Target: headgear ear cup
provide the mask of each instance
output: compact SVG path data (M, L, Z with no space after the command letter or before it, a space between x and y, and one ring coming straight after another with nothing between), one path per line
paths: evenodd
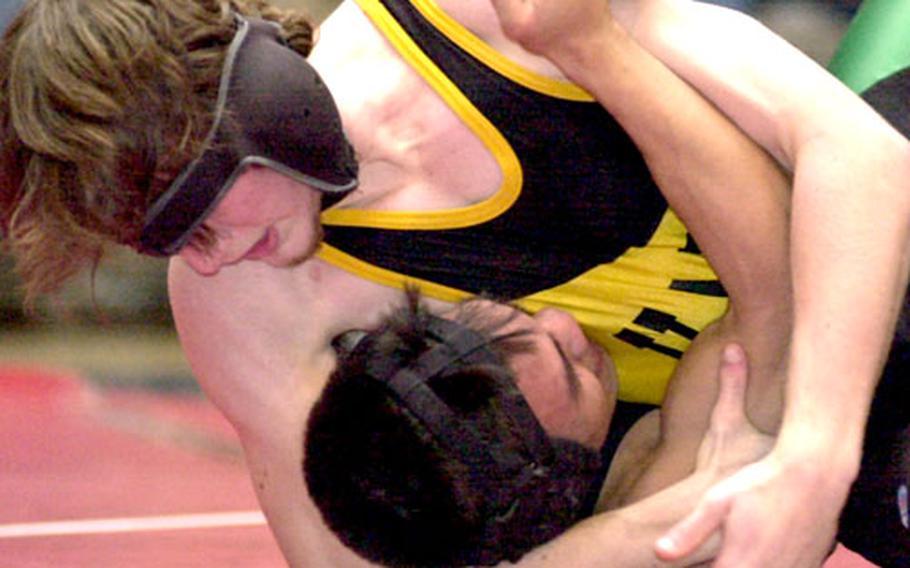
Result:
M286 47L275 24L261 20L243 18L237 14L238 29L226 55L212 126L206 138L202 153L180 173L169 188L148 209L140 239L139 249L146 254L174 255L217 205L247 166L255 164L271 168L323 193L323 208L332 204L357 187L358 167L353 150L343 131L340 116L331 95L318 74L301 55Z

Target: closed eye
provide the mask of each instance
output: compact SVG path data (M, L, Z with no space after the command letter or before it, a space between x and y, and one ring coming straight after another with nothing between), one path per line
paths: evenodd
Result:
M573 400L578 400L581 386L580 380L574 368L557 340L552 335L548 334L550 339L561 359L564 369L564 380L566 381L570 395Z

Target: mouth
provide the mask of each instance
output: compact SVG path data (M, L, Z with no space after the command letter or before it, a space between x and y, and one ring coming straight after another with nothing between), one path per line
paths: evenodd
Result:
M605 386L609 386L610 380L610 375L608 367L608 357L604 349L600 346L592 343L589 347L593 358L592 365L592 369L595 375Z
M258 260L269 256L276 250L278 243L278 239L276 231L270 227L263 236L255 243L252 246L242 258L246 260Z

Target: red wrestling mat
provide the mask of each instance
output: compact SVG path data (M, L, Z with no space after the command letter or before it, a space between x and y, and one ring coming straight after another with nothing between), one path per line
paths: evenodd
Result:
M0 564L20 568L60 566L75 567L185 567L195 566L280 567L284 564L260 513L236 441L228 425L206 401L192 396L157 394L145 391L96 391L78 377L56 371L27 368L0 368Z
M238 444L229 426L207 402L197 397L125 390L96 390L76 376L53 370L0 366L0 564L19 568L74 567L207 567L268 568L285 566L262 518L244 468ZM866 568L873 566L841 547L823 568Z

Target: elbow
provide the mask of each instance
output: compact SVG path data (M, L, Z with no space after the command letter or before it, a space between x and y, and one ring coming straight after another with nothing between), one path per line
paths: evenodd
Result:
M735 326L742 330L776 330L775 333L786 334L792 325L793 313L793 296L788 267L785 265L772 268L767 277L756 281L738 297L731 300L726 316L729 322L735 322ZM775 277L774 272L778 273Z

